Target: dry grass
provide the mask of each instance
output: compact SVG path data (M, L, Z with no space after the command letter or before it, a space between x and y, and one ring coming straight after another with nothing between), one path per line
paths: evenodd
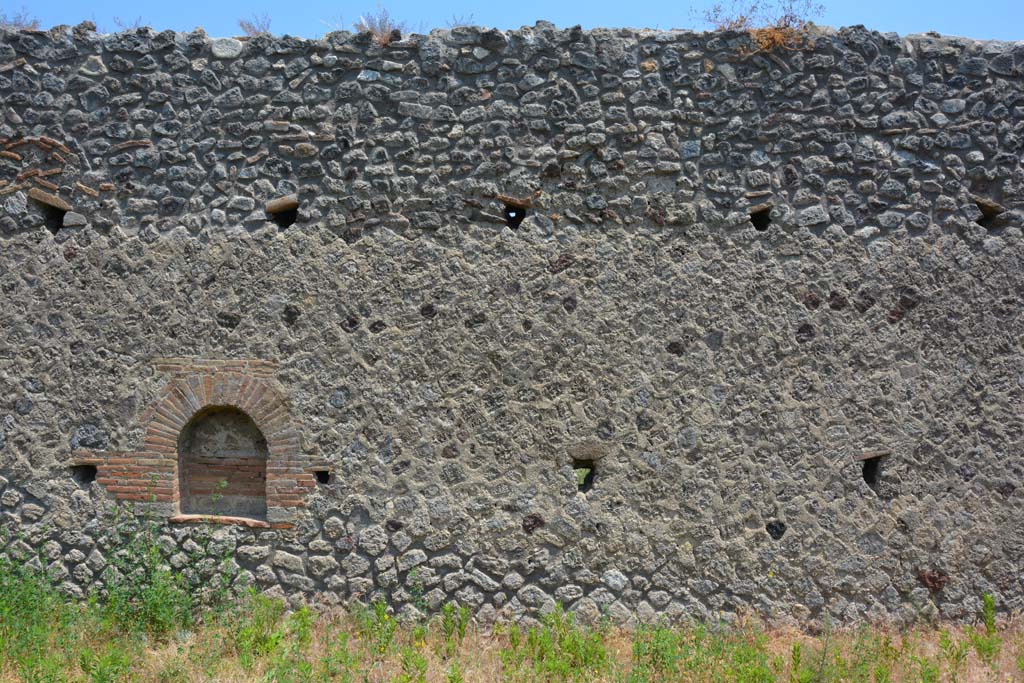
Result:
M11 30L39 30L39 20L31 16L23 6L20 10L9 15L6 12L0 11L0 28Z
M181 642L170 643L146 651L136 672L136 680L241 683L276 679L267 660L259 661L247 671L236 657L224 657L213 644L224 640L229 635L215 629L193 634ZM427 659L425 681L447 682L453 662L457 662L466 682L495 683L522 679L508 675L500 655L509 648L509 637L499 632L485 635L475 630L470 633L452 658L442 657L440 639L433 633L419 649ZM1016 647L1006 647L993 668L972 651L956 677L944 663L939 664L941 677L935 682L984 683L1024 681L1024 674L1018 666L1017 657L1024 655L1024 634L1016 630L1006 634ZM767 631L766 652L785 663L773 680L786 683L802 682L806 676L799 676L792 668L793 644L798 643L812 654L820 649L823 638L808 636L795 630ZM605 635L604 642L615 665L587 680L597 683L620 683L628 681L635 634L616 628ZM319 619L313 640L307 652L310 660L318 661L328 657L337 644L338 634L353 633L354 625L349 617L336 615ZM404 680L401 653L397 651L382 657L365 660L356 670L358 680L367 683L386 683ZM889 634L897 651L907 648L916 656L942 662L938 631L916 630ZM926 683L912 657L894 668L889 676L869 679L872 683ZM830 635L835 656L849 656L857 636L853 631L839 631ZM659 678L651 680L708 681L716 681L709 670L707 677ZM856 680L852 677L820 675L812 681L837 681ZM409 647L415 647L407 632L398 641ZM961 639L968 638L962 629L952 629L953 637ZM321 680L348 680L340 676ZM18 678L0 678L13 683ZM817 671L813 661L811 671Z
M134 19L123 19L117 16L114 16L113 21L118 31L128 31L140 28L146 25L145 21L140 15Z
M778 49L799 49L807 44L808 29L812 19L821 15L825 7L810 0L732 0L726 4L716 3L701 13L700 18L716 30L747 31L756 47L750 54Z
M238 22L239 27L246 36L253 37L270 34L271 19L267 14L261 15L254 15L249 19L240 19Z
M393 18L387 9L378 4L374 12L369 12L361 16L358 21L352 25L357 32L370 32L373 36L375 41L381 46L386 46L393 42L401 40L402 34L408 30L407 23Z
M467 15L459 15L453 14L446 23L447 28L451 29L456 27L473 26L474 24L474 14L471 13Z

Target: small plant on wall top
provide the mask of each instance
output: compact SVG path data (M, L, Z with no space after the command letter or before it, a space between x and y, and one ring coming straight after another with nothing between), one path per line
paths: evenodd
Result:
M239 27L246 36L253 37L263 35L270 35L271 18L265 14L263 15L254 15L249 19L239 19L238 23Z
M778 49L800 49L806 45L808 32L812 19L821 16L825 7L810 0L732 0L727 3L715 3L700 13L700 19L716 30L746 31L753 41L754 49L750 54Z
M4 11L0 10L0 28L11 30L35 30L39 29L39 21L30 15L26 9L22 8L21 10L8 14Z
M387 9L378 4L375 11L363 14L353 26L357 32L370 32L378 44L383 47L401 39L403 33L407 31L408 27L406 22L398 20L392 16Z

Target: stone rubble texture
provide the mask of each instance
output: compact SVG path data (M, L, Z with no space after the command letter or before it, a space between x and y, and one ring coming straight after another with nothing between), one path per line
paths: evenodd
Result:
M264 36L239 40L143 29L99 36L87 26L0 35L0 557L31 557L75 596L103 589L130 545L116 529L139 523L98 484L75 481L69 468L76 450L139 450L142 413L168 381L152 364L159 357L269 359L300 429L303 454L331 466L331 479L313 489L290 530L160 523L159 541L169 564L202 587L230 561L234 588L257 587L298 603L330 604L382 596L407 613L453 600L471 606L480 620L533 618L560 602L586 619L725 618L749 609L777 621L911 620L923 614L967 621L986 590L1006 609L1024 609L1024 364L1021 296L1024 291L1024 45L928 35L901 37L856 27L815 32L805 50L750 54L745 34L566 29L540 24L512 32L461 27L378 46L369 34L333 33L319 40ZM542 192L518 230L506 228L498 195L525 197ZM301 201L294 224L272 220L265 203L293 193ZM862 453L889 452L874 489L861 478ZM593 488L578 492L573 460L597 462ZM749 222L750 209L768 204L770 223L762 232ZM67 203L67 213L29 196L30 189Z

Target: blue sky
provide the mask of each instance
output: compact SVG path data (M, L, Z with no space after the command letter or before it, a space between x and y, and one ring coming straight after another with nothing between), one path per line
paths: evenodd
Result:
M0 6L7 14L23 6L46 27L92 19L104 30L116 29L115 17L130 25L140 18L142 22L158 29L190 30L200 25L213 36L238 35L237 19L266 14L270 18L273 32L311 37L321 35L332 27L349 28L361 13L377 8L374 0L331 2L320 0L287 3L256 0L197 1L193 0L153 3L124 0L96 0L85 4L79 0L45 0L41 3L0 0ZM394 17L407 21L411 28L446 26L453 17L472 18L472 23L505 29L531 25L540 18L564 27L580 24L586 27L704 28L693 15L711 2L689 4L664 0L603 2L522 0L480 2L476 0L452 0L443 3L412 0L390 0L384 4ZM901 34L933 30L952 35L1009 40L1024 40L1024 0L902 2L894 0L826 0L827 8L817 23L835 26L859 24L883 31L895 31Z

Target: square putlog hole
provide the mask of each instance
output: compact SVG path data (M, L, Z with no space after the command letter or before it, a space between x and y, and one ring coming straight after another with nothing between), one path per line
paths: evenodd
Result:
M757 231L765 231L771 223L771 219L770 212L773 206L769 204L763 204L750 208L749 219L751 223Z
M64 221L67 211L63 209L47 204L33 200L32 202L42 215L44 220L44 225L51 234L56 235L64 225Z
M881 482L882 470L883 462L888 456L884 454L870 455L863 458L862 463L862 477L864 481L871 489L877 493Z
M578 491L584 493L589 492L593 487L594 481L596 474L596 466L593 460L573 460L573 468L576 476Z
M296 222L299 216L300 201L297 194L290 194L273 199L267 202L265 206L265 210L268 216L279 228L284 229L290 226Z
M520 207L505 204L504 209L504 216L507 224L512 230L517 230L527 214L527 209Z
M996 202L984 197L972 195L971 198L982 215L975 222L982 227L989 229L996 227L996 221L1007 209Z
M314 470L314 475L318 484L322 485L329 484L331 477L330 470Z
M275 213L269 215L271 219L279 228L283 229L287 228L296 223L298 216L298 209L291 209Z
M74 481L81 486L87 486L93 483L97 477L97 466L85 464L83 465L74 465L69 468Z

